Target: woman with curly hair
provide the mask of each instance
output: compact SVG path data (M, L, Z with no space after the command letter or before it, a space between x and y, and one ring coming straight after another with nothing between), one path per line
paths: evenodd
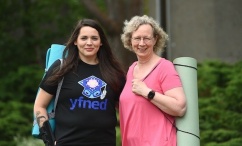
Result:
M184 115L186 110L186 100L182 85L180 78L173 65L170 61L157 55L156 51L161 51L164 49L168 36L154 19L145 15L143 16L135 16L129 21L124 22L123 34L121 35L121 39L125 47L136 54L138 60L130 66L126 78L126 84L120 96L119 113L120 111L120 122L122 141L122 146L176 146L176 129L174 125L176 116L180 117Z

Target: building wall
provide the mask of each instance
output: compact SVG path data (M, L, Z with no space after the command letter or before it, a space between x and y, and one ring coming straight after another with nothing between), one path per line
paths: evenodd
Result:
M170 36L170 40L167 47L167 55L168 59L172 60L178 57L191 57L196 58L199 62L210 59L221 60L229 63L233 63L242 60L242 10L241 8L242 4L242 0L166 0L166 30ZM155 17L158 15L152 10L150 14ZM153 5L158 1L153 0L149 5Z

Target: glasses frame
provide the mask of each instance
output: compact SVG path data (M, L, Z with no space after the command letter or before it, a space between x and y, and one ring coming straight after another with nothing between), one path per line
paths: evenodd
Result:
M135 43L137 44L141 42L142 39L144 43L147 44L151 42L154 37L133 37L131 38L134 42Z

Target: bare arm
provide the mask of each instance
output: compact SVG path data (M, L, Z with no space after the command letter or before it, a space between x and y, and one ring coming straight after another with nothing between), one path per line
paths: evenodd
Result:
M150 101L160 109L166 113L173 116L182 116L185 114L186 110L186 101L185 94L182 87L176 87L178 88L174 88L165 92L164 95L157 92L155 92L155 97ZM133 82L132 91L136 94L143 96L145 98L147 98L148 93L153 89L148 88L145 83L136 79L135 79L131 82Z
M179 87L172 89L165 92L164 95L157 92L156 91L155 96L151 101L151 102L161 109L163 111L171 115L176 116L180 116L180 117L184 115L186 110L186 100L184 92L182 87Z
M36 98L34 105L34 113L36 117L38 125L40 126L38 127L42 127L44 121L48 120L47 110L46 109L50 102L53 97L54 96L48 93L42 89L40 87L40 89Z

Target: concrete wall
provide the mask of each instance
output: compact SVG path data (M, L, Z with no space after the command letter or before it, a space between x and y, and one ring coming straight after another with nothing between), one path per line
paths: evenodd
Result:
M168 49L168 55L171 60L177 57L186 56L192 57L200 61L211 59L217 59L232 63L242 59L242 10L241 8L242 4L242 0L170 0L170 13L166 13L170 18L169 24L170 30L170 34L171 40Z
M165 1L166 5L166 19L165 17L166 25L166 30L170 37L167 49L167 55L168 59L172 60L178 57L192 57L198 60L198 62L206 60L211 59L221 60L226 62L233 63L242 60L242 0L160 0ZM155 10L156 6L157 0L150 0L150 15L156 18L157 14Z

